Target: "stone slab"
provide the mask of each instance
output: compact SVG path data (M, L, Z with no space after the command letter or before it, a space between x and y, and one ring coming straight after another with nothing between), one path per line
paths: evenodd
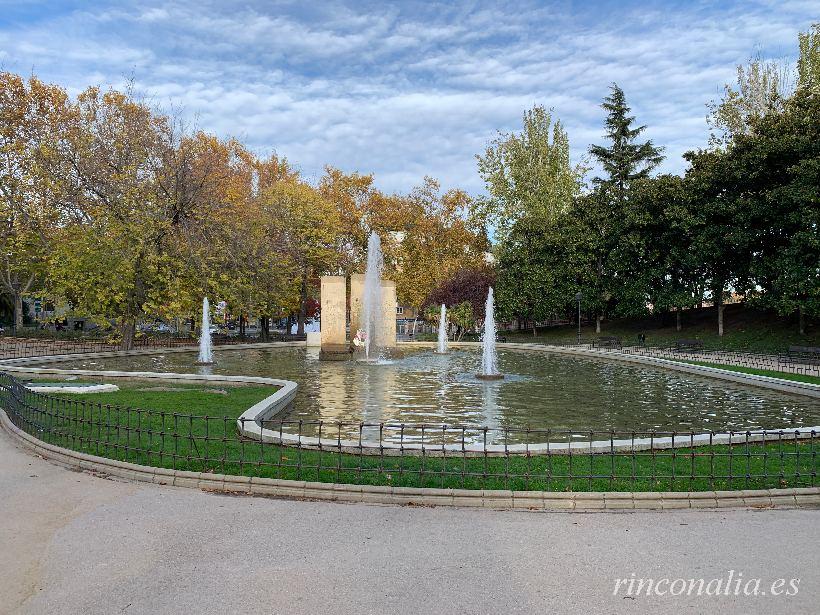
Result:
M321 311L321 346L344 345L346 341L346 284L344 276L321 276L321 295L320 299Z

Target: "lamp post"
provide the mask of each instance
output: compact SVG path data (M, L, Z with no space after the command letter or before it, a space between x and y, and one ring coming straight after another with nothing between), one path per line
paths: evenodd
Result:
M577 342L579 346L581 342L581 301L582 295L579 291L575 296L577 303L578 308L577 327Z

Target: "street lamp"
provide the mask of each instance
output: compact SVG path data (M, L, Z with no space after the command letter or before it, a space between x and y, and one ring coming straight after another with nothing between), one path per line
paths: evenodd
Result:
M581 303L582 293L579 291L575 296L577 303L578 307L577 330L577 342L579 346L581 342Z

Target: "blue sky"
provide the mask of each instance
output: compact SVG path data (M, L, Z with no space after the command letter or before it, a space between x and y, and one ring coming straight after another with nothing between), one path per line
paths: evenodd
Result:
M384 190L406 192L427 174L440 180L445 188L460 187L477 194L482 188L474 157L498 131L517 130L523 111L536 103L551 107L567 128L575 159L584 155L590 143L601 142L603 112L598 105L613 80L622 86L639 121L648 125L646 135L667 149L662 171L682 172L681 153L706 144L705 102L720 95L723 83L734 80L734 67L756 53L795 61L797 35L820 17L818 0L731 2L465 2L461 3L387 2L33 2L0 0L0 69L39 76L76 92L91 84L121 86L129 76L156 106L176 109L201 129L240 138L259 153L275 152L290 159L308 180L317 179L325 164L373 174Z

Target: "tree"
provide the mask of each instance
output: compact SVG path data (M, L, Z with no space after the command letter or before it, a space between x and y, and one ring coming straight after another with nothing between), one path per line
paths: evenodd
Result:
M617 314L625 316L638 316L646 314L650 305L654 313L662 313L674 309L676 314L676 328L680 331L682 327L681 310L698 304L702 296L703 270L692 249L692 240L698 219L695 205L685 179L674 175L661 175L635 181L631 189L625 226L614 255L615 267L618 273L614 293L617 298Z
M298 310L298 334L303 334L311 288L321 275L338 269L339 261L338 243L339 239L339 218L336 209L316 189L300 181L288 180L274 184L260 195L264 208L269 212L276 212L274 227L278 237L280 248L287 258L296 274L291 280L293 290L292 303Z
M59 224L64 187L60 174L51 177L47 172L58 144L58 136L67 117L67 94L61 88L45 84L33 77L26 82L16 74L0 73L0 249L3 255L0 264L0 289L9 296L13 307L15 329L23 325L23 298L38 285L42 285L54 228Z
M614 186L616 197L620 203L624 202L631 182L648 176L650 172L660 164L664 158L662 154L663 148L657 147L649 140L642 143L634 142L647 126L632 127L636 117L628 115L631 109L626 103L624 92L618 85L613 83L610 87L611 93L601 105L608 113L605 123L607 137L611 142L611 146L592 145L589 151L601 164L607 175L605 179L597 179L597 183L606 182Z
M79 95L71 110L71 119L63 136L60 156L71 171L67 179L75 188L64 211L65 222L59 229L59 238L50 256L48 281L53 295L67 301L76 311L119 321L123 349L132 348L137 319L149 314L168 315L176 308L191 309L192 305L181 305L177 295L182 281L195 279L196 275L183 273L191 261L183 256L190 233L213 218L213 212L224 205L220 172L226 157L224 144L204 134L186 135L184 128L152 110L128 92L90 88ZM193 293L186 294L189 304Z
M462 190L451 190L441 195L438 184L433 178L425 178L425 182L404 198L404 216L400 223L387 237L392 245L392 260L387 263L388 274L396 279L398 296L406 304L419 309L434 289L460 270L481 268L489 245L484 234L474 230L470 214L471 198Z
M471 314L480 320L484 318L486 299L489 288L495 284L496 280L494 272L487 267L461 268L443 282L428 295L423 304L423 309L432 308L438 315L438 310L441 304L447 305L448 309L454 306L467 303L471 306Z
M562 312L578 289L578 281L575 257L574 223L568 214L563 214L560 219L552 223L545 220L533 220L523 228L516 226L505 240L496 249L498 278L495 288L495 297L500 317L531 324L533 336L537 334L536 321L554 318Z
M625 257L640 258L638 242L631 247L626 244L637 235L633 230L645 214L629 202L632 184L648 177L650 173L663 159L663 148L657 147L651 141L635 142L647 126L634 126L635 117L629 115L631 109L627 104L623 90L616 84L611 84L610 93L601 105L608 112L605 122L606 134L612 145L591 145L589 152L598 160L606 174L606 178L595 178L593 191L577 201L576 217L583 227L578 233L580 254L588 261L580 277L585 306L596 314L596 332L600 333L602 320L607 312L617 306L620 289L622 315L646 312L646 288L635 283L640 279L628 274L623 267L633 268L630 259Z
M762 302L782 314L798 312L800 333L805 333L805 317L820 315L820 98L808 88L800 88L786 103L782 112L768 114L758 121L752 134L739 136L727 154L727 175L735 179L735 196L748 217L747 228L755 230L750 242L750 274L763 293Z
M501 134L489 144L483 155L477 155L479 173L486 184L489 197L477 200L473 207L474 215L484 224L494 229L499 241L503 241L512 228L523 219L545 219L553 221L570 208L573 200L579 193L587 168L584 161L573 166L570 162L569 138L560 121L553 122L551 114L543 106L536 106L523 115L523 130L519 133Z
M726 147L735 136L749 133L753 123L767 113L781 110L792 89L790 71L785 63L774 61L767 61L758 55L748 61L746 65L738 65L736 87L725 83L723 96L720 101L712 101L706 105L709 110L707 121L711 129L710 142L714 147Z

